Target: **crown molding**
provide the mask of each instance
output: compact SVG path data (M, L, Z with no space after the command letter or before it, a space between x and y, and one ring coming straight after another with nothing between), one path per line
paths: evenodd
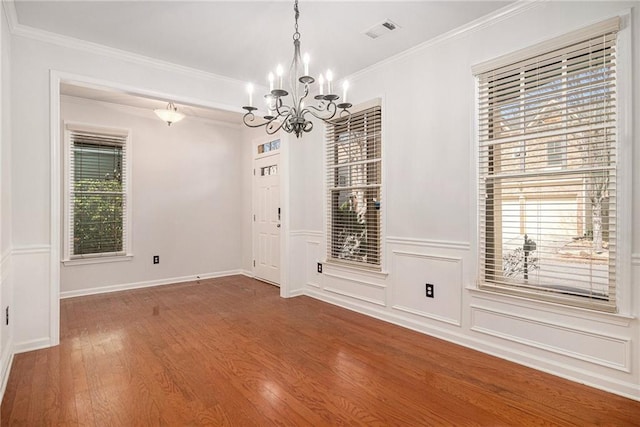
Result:
M371 72L387 65L401 60L416 53L443 42L484 29L496 23L512 17L524 12L535 8L551 0L518 0L516 2L475 20L428 40L420 44L381 61L359 71L347 77L348 81L356 81Z
M212 80L217 80L244 86L245 82L240 80L216 74L190 67L146 56L88 41L58 34L28 26L19 23L14 0L2 0L10 30L13 35L56 45L67 48L105 56L111 58L154 68L159 70L183 74L191 77Z
M13 0L1 0L3 8L5 12L6 19L11 33L15 33L14 32L18 24L17 12L15 8L15 4Z

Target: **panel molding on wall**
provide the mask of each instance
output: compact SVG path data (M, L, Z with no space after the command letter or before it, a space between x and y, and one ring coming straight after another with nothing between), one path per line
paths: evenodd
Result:
M293 230L289 233L291 237L299 237L316 238L320 239L323 237L323 233L318 231L306 230Z
M474 299L485 301L485 304L495 304L493 303L507 304L511 307L518 307L526 311L534 310L538 313L544 313L555 318L568 319L573 319L582 322L583 324L594 323L600 325L610 325L628 328L635 318L631 316L585 309L575 307L563 306L545 301L533 300L519 296L509 294L499 293L473 287L466 288L472 295Z
M463 262L461 257L438 255L398 250L392 250L393 277L392 308L397 310L461 327L462 312ZM432 283L435 287L435 298L425 298L423 283Z
M317 281L319 275L313 265L314 260L318 260L315 262L322 262L319 254L320 248L320 241L305 240L305 253L306 259L304 260L305 270L305 284L312 287L316 288L320 288L320 284L318 280Z
M26 245L13 248L11 252L11 280L13 284L13 303L14 309L12 315L13 331L13 352L16 353L44 348L57 344L51 334L51 321L50 314L52 301L58 302L58 296L50 285L50 276L49 272L51 252L51 246L44 244L38 245ZM30 292L30 289L45 289L47 292ZM33 286L39 284L44 287Z
M522 315L507 311L471 305L471 330L477 332L546 351L625 372L631 372L631 340L627 338L608 335L556 323L550 323L541 319ZM538 339L539 336L544 336L547 342Z
M423 239L417 238L395 237L387 237L386 240L387 244L404 245L418 247L425 247L437 249L450 249L466 251L471 250L471 243L458 241L444 240Z
M0 358L0 400L4 394L13 360L13 339L10 328L6 328L6 330L9 335L4 345L1 349ZM12 251L8 249L0 256L0 289L3 289L11 279L11 257ZM2 305L3 307L11 303L7 301L2 301Z
M325 271L323 274L326 278L324 288L325 291L373 304L384 307L387 305L386 300L386 285L358 279Z
M11 253L13 256L30 255L36 254L49 253L51 249L51 245L26 245L24 246L16 247L12 249Z

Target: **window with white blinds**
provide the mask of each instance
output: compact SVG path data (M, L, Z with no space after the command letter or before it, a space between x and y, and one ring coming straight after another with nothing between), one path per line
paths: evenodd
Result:
M616 99L616 40L619 23L617 18L580 32L581 37L568 37L547 49L527 49L528 55L506 62L502 59L496 68L486 67L478 73L479 193L479 269L481 287L572 305L608 311L616 311Z
M328 226L327 241L328 258L331 260L379 269L381 265L381 215L382 155L381 109L378 105L358 111L353 111L349 121L340 120L327 127L326 135L328 206Z
M67 190L68 194L66 210L67 229L65 259L126 255L127 249L127 211L128 195L126 157L128 137L128 132L105 131L66 125L67 158Z

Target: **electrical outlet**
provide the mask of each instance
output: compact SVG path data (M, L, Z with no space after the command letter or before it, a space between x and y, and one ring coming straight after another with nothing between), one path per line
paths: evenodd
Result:
M317 263L317 271L318 273L322 273L322 269L323 267L322 263Z
M153 264L159 264L159 255L154 255L153 258Z
M429 298L434 298L434 285L432 284L427 283L425 286L426 293L426 297Z

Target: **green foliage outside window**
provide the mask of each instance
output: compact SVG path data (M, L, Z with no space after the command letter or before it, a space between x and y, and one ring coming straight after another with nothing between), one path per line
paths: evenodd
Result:
M73 250L75 255L99 253L119 252L123 250L123 204L122 182L117 179L106 180L94 179L81 179L74 183L75 192L73 205L74 213Z

